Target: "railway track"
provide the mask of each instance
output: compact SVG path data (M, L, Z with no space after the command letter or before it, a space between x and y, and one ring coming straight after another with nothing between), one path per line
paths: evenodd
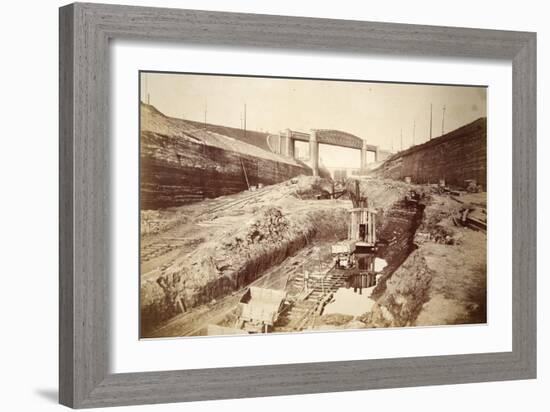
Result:
M306 329L309 322L313 321L316 315L321 315L325 305L329 302L336 291L340 288L345 287L348 274L344 271L337 269L332 265L326 272L310 275L311 285L306 294L300 297L289 305L286 311L284 311L275 326L275 332L283 332L300 331ZM304 275L302 274L293 279L296 284L304 284Z

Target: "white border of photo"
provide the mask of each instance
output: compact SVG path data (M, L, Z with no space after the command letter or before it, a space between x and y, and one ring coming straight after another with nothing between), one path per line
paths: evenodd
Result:
M110 198L112 226L111 232L110 305L111 372L115 373L335 361L512 351L512 72L510 64L500 61L461 59L442 59L411 57L365 56L307 52L302 53L253 49L235 49L118 41L112 43L110 136L112 145L111 194ZM190 338L139 339L139 189L138 70L216 73L447 84L487 85L488 154L488 323L483 325L372 329L348 331Z

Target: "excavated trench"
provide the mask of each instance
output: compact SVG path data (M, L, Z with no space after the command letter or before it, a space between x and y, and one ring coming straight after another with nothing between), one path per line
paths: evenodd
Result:
M365 278L348 277L345 287L339 289L332 302L333 306L330 314L321 317L320 324L326 326L338 319L338 325L355 329L368 327L391 326L385 319L383 324L373 314L373 310L380 312L381 304L388 304L394 320L402 326L416 317L419 309L426 298L425 294L427 286L431 280L430 276L425 277L420 267L408 267L410 258L417 247L414 241L416 234L424 219L425 199L415 193L411 193L415 201L408 196L394 203L386 210L379 210L377 222L378 246L372 256L385 260L386 265L382 270L375 286L370 292L362 293L361 287L369 287L368 283L363 285ZM405 277L405 282L402 276L398 281L406 283L406 302L401 300L397 303L393 293L386 293L396 271L403 272L409 272ZM353 288L353 292L345 289ZM345 300L338 303L339 298ZM344 311L339 314L338 310Z
M179 269L170 275L164 277L168 282L156 299L148 299L149 305L143 305L141 314L142 336L146 336L163 322L182 312L176 301L181 300L185 306L186 311L224 298L245 287L259 278L269 269L275 267L311 243L346 239L349 222L349 215L346 208L318 209L295 215L287 215L277 208L268 208L254 223L223 240L214 248L207 251L212 257L206 255L196 266L190 265L188 269ZM388 262L372 294L374 300L385 292L387 281L402 264L415 248L414 241L415 234L422 220L424 208L423 202L406 197L394 202L387 210L380 210L377 221L377 228L380 245L376 255ZM194 277L199 279L206 271L217 274L207 282L190 287Z
M302 229L298 231L288 226L288 221L279 209L273 208L267 210L259 221L267 222L267 224L252 225L244 237L236 236L233 242L225 245L228 253L239 253L247 255L241 264L235 264L224 267L218 267L222 275L198 291L194 296L191 302L192 307L220 298L245 287L263 275L266 270L275 266L292 256L312 242L318 242L326 240L337 240L346 236L347 230L347 215L345 209L319 210L308 213ZM326 222L322 225L315 222Z
M378 237L380 244L376 253L376 256L384 259L387 263L377 284L372 294L373 299L378 298L386 289L386 282L416 248L414 241L416 232L421 224L423 218L425 205L422 201L405 198L395 203L389 210L385 211L379 220L379 232Z
M228 245L230 253L240 253L244 250L248 257L238 269L219 267L223 276L219 277L197 291L189 302L191 306L196 306L227 295L248 285L263 275L266 270L279 264L312 242L321 242L327 240L339 240L345 238L349 221L347 213L340 209L314 211L307 216L307 222L300 233L293 232L290 236L277 233L284 218L278 209L268 209L262 219L269 223L260 227L251 226L244 239L236 237L236 242ZM403 199L382 214L378 224L380 245L376 255L386 261L387 265L378 284L373 293L373 297L382 294L385 289L385 283L416 247L414 241L415 234L422 221L424 204L420 202ZM254 252L250 253L250 245L258 245ZM292 231L285 227L285 231Z
M224 298L245 287L263 275L268 269L276 266L311 243L325 240L336 241L345 237L347 232L347 211L343 208L320 209L294 215L288 215L273 207L267 209L251 224L237 231L218 243L214 248L206 249L185 267L175 267L165 275L160 277L162 290L155 284L142 288L141 328L143 336L147 336L164 321L182 312L183 304L185 311ZM211 277L207 283L197 281L207 276Z

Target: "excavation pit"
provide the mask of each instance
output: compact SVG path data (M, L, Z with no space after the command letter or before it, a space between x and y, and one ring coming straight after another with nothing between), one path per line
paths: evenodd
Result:
M165 273L150 273L151 280L142 285L142 299L150 305L142 305L142 331L145 337L204 335L208 325L238 329L242 310L238 303L248 288L253 287L284 291L286 295L275 324L261 330L272 332L295 332L327 328L325 316L339 314L353 317L346 323L357 327L410 326L417 318L430 323L432 318L422 313L423 305L430 302L434 273L430 265L442 259L436 256L424 256L424 250L430 249L433 242L417 243L420 233L436 232L442 228L435 227L453 211L452 205L439 206L440 198L430 195L428 187L408 185L403 183L369 179L368 184L362 181L361 185L377 214L376 225L377 240L376 247L370 248L371 260L378 265L374 276L366 276L359 287L352 282L356 268L337 269L331 251L332 245L345 239L349 234L349 211L352 206L349 199L301 199L299 194L309 190L306 183L285 182L255 191L212 200L205 204L183 207L174 211L174 216L181 216L184 210L186 216L168 230L170 236L190 235L184 245L194 245L188 249L183 245L174 259L163 266ZM159 278L173 280L169 294L157 288ZM313 187L322 187L317 178L304 177ZM357 304L346 302L346 297L360 300ZM476 304L482 321L482 302ZM442 298L438 295L432 304L435 308ZM154 244L158 234L145 239ZM154 313L162 313L164 317L155 317Z

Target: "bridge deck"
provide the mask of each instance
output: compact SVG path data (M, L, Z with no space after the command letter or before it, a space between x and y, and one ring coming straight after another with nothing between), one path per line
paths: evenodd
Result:
M318 143L350 148L357 149L363 149L364 140L352 134L338 130L326 129L315 130ZM291 139L296 140L310 142L310 134L291 130L290 135ZM376 152L377 150L377 146L367 144L366 150Z

